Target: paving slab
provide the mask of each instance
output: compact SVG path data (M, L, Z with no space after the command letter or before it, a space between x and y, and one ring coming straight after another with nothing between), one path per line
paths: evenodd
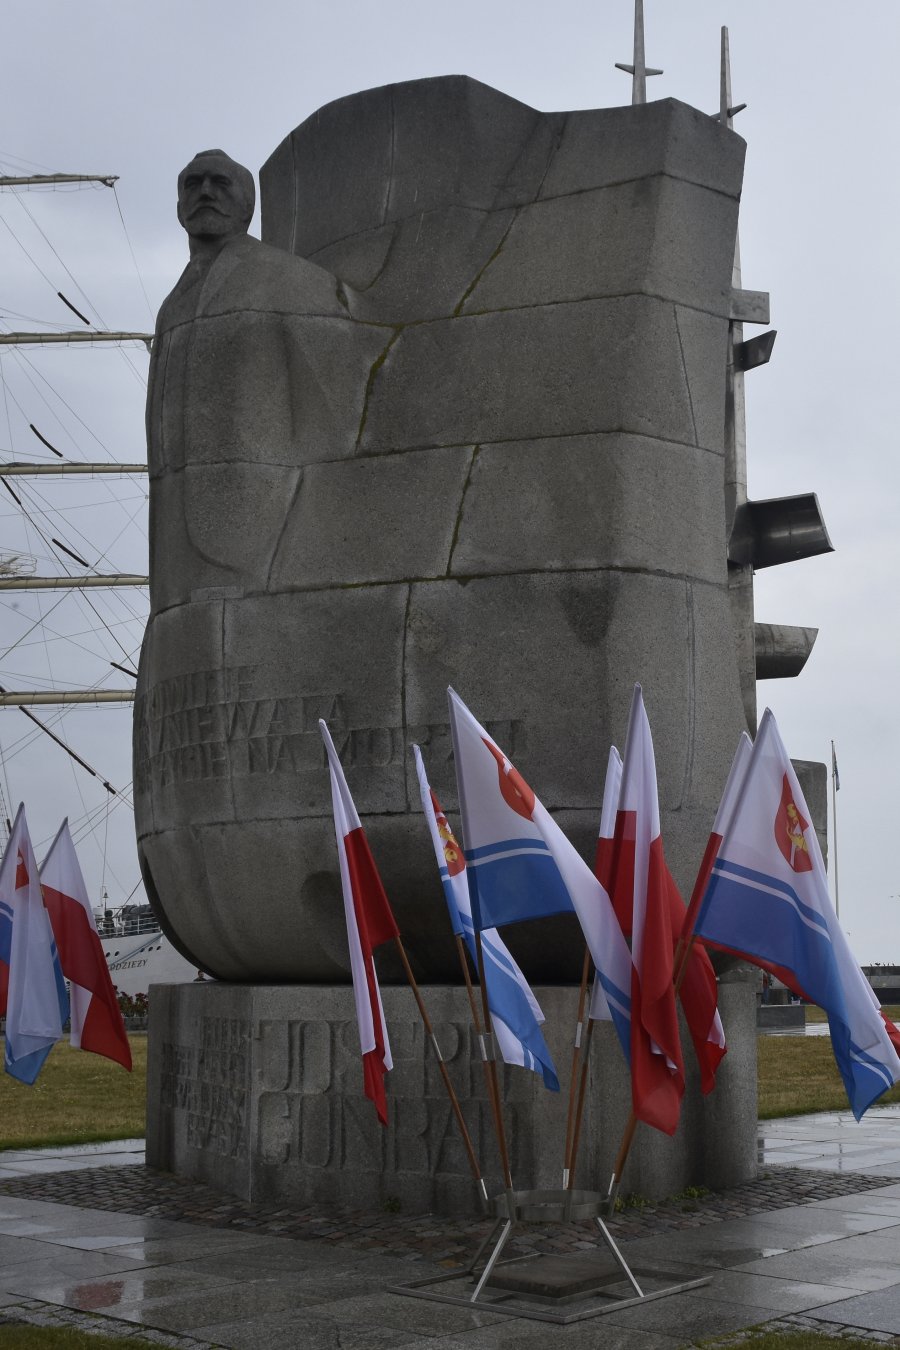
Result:
M298 1315L310 1306L319 1307L326 1301L316 1292L314 1286L286 1278L272 1279L252 1279L176 1297L143 1299L117 1305L115 1311L116 1317L144 1326L179 1332L192 1333L197 1326L212 1327L218 1322L231 1323L237 1320L255 1321L270 1314L292 1310ZM380 1324L380 1320L373 1312L370 1324ZM339 1297L336 1288L329 1291L335 1300ZM377 1300L376 1295L362 1300L368 1303Z
M560 1327L541 1322L509 1318L476 1332L436 1340L432 1338L417 1340L403 1350L519 1350L523 1346L529 1350L543 1350L548 1344L564 1346L566 1350L646 1350L676 1350L683 1343L678 1337L644 1330L613 1325L607 1316L577 1324Z
M750 1274L744 1270L732 1268L715 1272L710 1283L696 1291L697 1297L722 1302L732 1301L784 1313L796 1313L819 1308L829 1303L852 1297L855 1292L844 1286L808 1282L766 1275Z
M29 1296L36 1300L80 1310L103 1311L118 1316L120 1307L135 1303L206 1294L232 1283L230 1276L201 1275L175 1267L161 1267L86 1279L74 1279L63 1282L57 1278L43 1283L29 1283Z
M826 1309L819 1309L816 1314L818 1319L843 1325L896 1335L900 1332L900 1286L895 1285L876 1292L859 1295L837 1303Z
M207 1263L210 1270L231 1268L237 1272L250 1266L257 1255L260 1261L277 1264L281 1253L276 1245L270 1250L269 1244L278 1244L279 1239L267 1239L255 1234L220 1232L207 1228L195 1233L139 1241L116 1249L116 1253L147 1264L158 1265L173 1263L185 1263L203 1273ZM290 1242L291 1259L296 1260L296 1243ZM333 1260L333 1250L328 1248L327 1257Z
M894 1214L874 1212L864 1213L849 1209L830 1209L815 1205L769 1210L765 1216L765 1226L775 1232L785 1229L804 1233L817 1242L831 1241L840 1238L899 1227L900 1221Z
M883 1336L900 1325L900 1112L894 1109L865 1117L863 1131L848 1112L763 1124L759 1132L765 1167L761 1180L719 1194L623 1211L610 1224L627 1257L637 1265L655 1260L693 1275L699 1265L713 1275L710 1285L566 1327L386 1293L386 1286L461 1268L484 1233L484 1221L472 1217L448 1224L429 1217L254 1206L139 1166L108 1167L100 1151L32 1160L46 1167L0 1185L0 1321L23 1317L119 1331L169 1344L279 1350L357 1349L517 1350L559 1341L576 1350L677 1350L699 1339L725 1337L757 1323L813 1325ZM596 1251L596 1240L584 1225L522 1229L511 1254L582 1254ZM50 1162L74 1163L68 1170L50 1170ZM771 1165L780 1152L790 1165Z
M373 1324L425 1336L458 1335L507 1320L502 1314L486 1310L472 1309L381 1292L367 1296L346 1297L327 1304L319 1310L319 1315L326 1316L339 1326L347 1324L365 1326L370 1320Z
M0 1291L4 1291L30 1295L32 1287L58 1278L67 1282L120 1274L143 1267L143 1263L105 1253L87 1252L58 1247L50 1249L43 1245L37 1254L33 1247L26 1255L0 1266ZM19 1243L29 1239L17 1239Z
M895 1260L850 1261L842 1250L843 1244L837 1243L821 1247L808 1248L755 1259L742 1264L738 1268L748 1273L815 1283L832 1284L866 1292L894 1286L900 1283L900 1270Z
M612 1312L603 1319L604 1331L609 1323L626 1328L670 1333L675 1326L682 1343L723 1335L769 1320L771 1313L766 1307L729 1300L699 1299L687 1293Z
M860 1195L850 1195L812 1202L809 1209L835 1209L862 1214L875 1213L895 1216L900 1222L900 1194L886 1194L878 1190Z

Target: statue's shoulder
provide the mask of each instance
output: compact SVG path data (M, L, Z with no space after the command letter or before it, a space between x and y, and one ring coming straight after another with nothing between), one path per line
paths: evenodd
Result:
M248 311L278 314L347 318L347 306L337 297L342 289L337 277L318 265L247 235L240 235L228 241L211 265L202 268L190 263L160 309L156 327L157 337L192 320Z
M347 309L338 298L339 281L334 275L318 265L249 236L242 236L229 242L212 266L198 313L209 315L243 309L290 314L320 315L347 318Z

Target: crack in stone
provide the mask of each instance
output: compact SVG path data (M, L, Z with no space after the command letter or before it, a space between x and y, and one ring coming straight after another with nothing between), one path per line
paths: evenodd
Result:
M400 224L395 224L392 229L391 236L382 262L372 279L363 287L358 289L358 294L364 294L370 291L377 283L384 273L390 261L393 254L396 242L400 232Z
M284 538L300 497L305 478L306 465L299 469L298 476L284 520L272 550L267 570L265 583L267 592L270 588L272 576Z
M386 360L391 349L402 333L404 325L399 325L393 329L392 335L387 344L372 364L365 388L362 411L355 446L355 450L359 449L367 420L370 399L378 372Z
M452 576L452 569L453 557L458 540L462 522L464 506L475 463L480 451L480 445L476 444L473 449L462 490L449 552L446 573L447 577Z
M508 225L496 247L489 257L478 271L464 293L453 313L453 317L461 317L463 308L467 301L479 284L485 273L500 254L511 231L520 213L520 208L513 208L513 213Z
M548 155L547 162L534 198L535 202L544 200L541 194L554 160L559 150L569 124L571 114L565 112L560 122L554 143L551 147Z
M680 357L687 391L688 401L695 441L699 446L699 438L689 375L687 367L683 338L679 320L678 305L673 305L676 332L678 340Z

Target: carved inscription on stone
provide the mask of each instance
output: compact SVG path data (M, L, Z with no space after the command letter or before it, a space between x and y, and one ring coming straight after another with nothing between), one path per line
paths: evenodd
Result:
M434 1056L424 1042L420 1023L396 1023L390 1032L394 1067L387 1080L389 1124L385 1131L378 1123L371 1103L364 1097L357 1026L353 1022L263 1021L257 1027L257 1138L261 1142L263 1163L279 1168L330 1169L352 1166L355 1171L374 1174L417 1175L430 1178L468 1176L468 1162ZM477 1154L492 1171L497 1150L481 1062L467 1022L442 1023L439 1039ZM529 1133L518 1127L519 1112L528 1112L527 1103L507 1100L506 1116L512 1167L527 1167L529 1160L519 1157L518 1141Z
M135 725L138 731L135 759L135 785L138 792L178 783L255 775L321 773L327 764L318 726L319 718L327 721L344 766L378 769L403 763L409 742L415 741L428 751L430 764L448 763L452 752L449 724L441 723L411 726L361 727L349 725L344 696L340 692L271 694L263 667L246 666L220 671L202 671L162 681L136 702ZM525 724L520 720L487 722L489 732L513 757L524 748Z
M246 1157L248 1149L249 1104L248 1094L250 1025L247 1020L203 1017L200 1022L198 1043L191 1045L164 1044L163 1066L159 1082L162 1108L186 1115L186 1136L189 1147L230 1158Z

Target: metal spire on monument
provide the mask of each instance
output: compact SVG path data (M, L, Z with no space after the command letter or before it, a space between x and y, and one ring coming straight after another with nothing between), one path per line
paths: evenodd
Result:
M634 38L633 65L615 63L616 68L632 75L632 105L646 104L646 77L660 75L664 72L660 69L646 67L645 52L643 0L635 0Z
M720 90L720 108L717 117L725 125L732 129L734 116L747 107L746 103L732 105L731 101L732 97L729 35L727 26L722 26L721 31Z

